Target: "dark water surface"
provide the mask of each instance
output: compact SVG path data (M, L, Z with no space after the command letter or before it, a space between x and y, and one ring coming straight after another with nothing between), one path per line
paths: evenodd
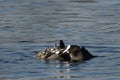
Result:
M120 80L120 0L0 0L0 80L68 80L66 79L75 80ZM53 61L40 61L33 57L35 55L34 51L39 51L46 48L46 47L54 45L54 43L58 43L61 38L68 44L72 44L83 45L94 55L101 56L105 57L98 57L88 61L81 63L73 63Z

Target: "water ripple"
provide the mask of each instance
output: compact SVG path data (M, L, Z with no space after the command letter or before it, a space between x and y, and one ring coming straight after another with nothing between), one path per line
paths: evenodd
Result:
M120 55L120 34L119 36L120 30L120 12L119 5L120 1L118 0L75 0L33 0L0 0L0 80L42 80L40 79L47 80L53 80L60 79L64 80L68 79L75 80L81 79L88 80L86 79L97 80L119 80L120 72L119 73L120 67L119 61ZM46 61L38 60L33 57L35 55L35 51L39 51L44 49L47 47L52 47L56 43L58 44L61 39L65 40L66 45L71 44L75 44L81 46L85 46L93 55L100 56L89 61L86 61L82 63L73 63L63 62L63 63L56 61Z

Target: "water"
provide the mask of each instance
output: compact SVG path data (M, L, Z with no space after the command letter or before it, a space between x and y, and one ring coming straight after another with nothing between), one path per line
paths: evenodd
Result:
M120 55L120 0L0 0L0 80L69 80L107 80L120 80L120 61L119 63ZM54 43L59 43L60 39L64 40L66 44L72 44L83 45L94 55L101 56L81 63L73 63L53 61L47 61L49 62L38 60L32 56L35 56L35 51L39 51L46 48L46 47L54 45Z

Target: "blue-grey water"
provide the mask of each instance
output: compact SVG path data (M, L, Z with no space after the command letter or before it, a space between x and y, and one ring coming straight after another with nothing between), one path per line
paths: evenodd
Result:
M120 80L120 0L0 0L0 80ZM75 44L80 46L82 45L86 47L93 55L99 56L99 57L80 63L73 63L54 61L42 61L37 59L33 57L35 55L35 51L39 51L45 49L46 47L54 45L54 42L58 44L61 39L65 41L66 44Z

